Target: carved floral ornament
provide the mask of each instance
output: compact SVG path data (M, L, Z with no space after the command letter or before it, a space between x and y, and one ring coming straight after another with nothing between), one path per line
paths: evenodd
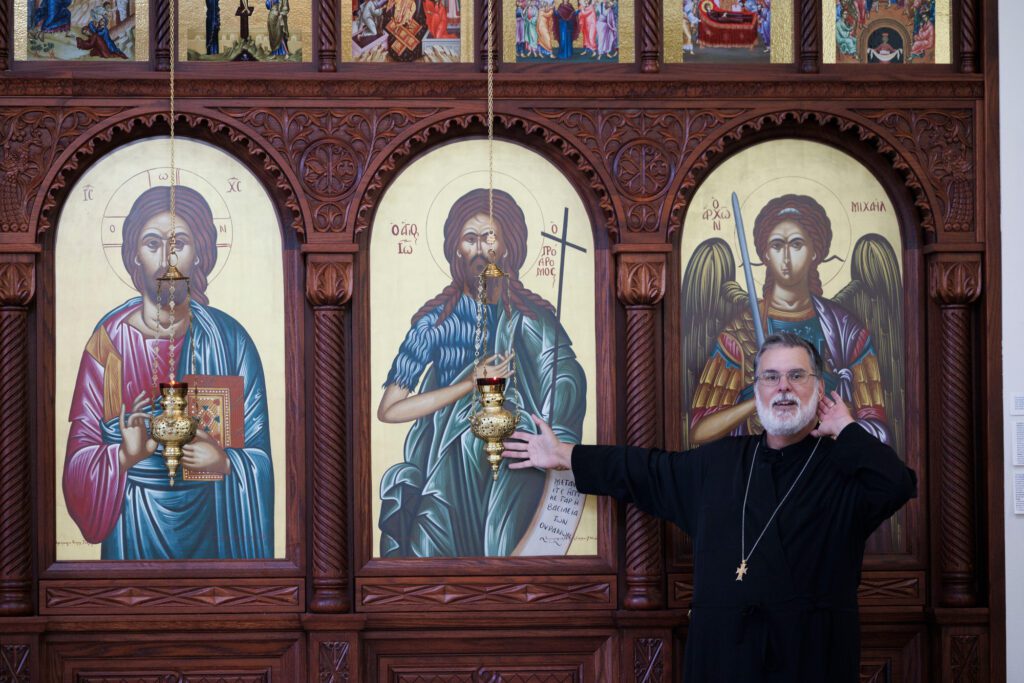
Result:
M666 275L665 257L660 254L620 254L618 265L618 298L627 306L652 306L658 304L664 296Z
M307 264L306 295L311 305L318 307L325 306L342 306L348 302L352 294L352 257L343 257L311 255Z
M530 135L549 154L561 155L570 161L594 195L603 223L615 241L622 225L630 232L656 233L666 225L669 236L678 230L693 192L714 165L753 135L760 141L773 127L790 136L793 124L833 127L884 156L911 193L924 231L974 229L973 189L957 179L965 173L974 177L973 123L969 109L843 112L788 110L749 115L744 109L654 110L642 109L573 110L542 108L497 113L498 132ZM291 211L291 226L300 234L350 233L346 240L370 226L375 201L406 160L453 133L475 131L483 121L480 113L456 113L435 108L384 108L367 111L279 108L184 111L178 120L201 136L226 140L225 150L250 161L265 183L279 192L279 204ZM29 230L33 219L32 200L39 195L38 232L49 230L61 193L115 135L137 137L161 132L166 117L163 111L78 108L57 114L19 109L0 121L5 142L0 167L16 169L0 185L0 230ZM49 186L40 194L46 168L26 165L26 153L37 148L51 150L52 163L60 166ZM933 159L918 154L913 141L942 142L942 153ZM97 132L94 126L102 120L110 121Z
M977 300L981 293L982 286L980 257L976 255L969 255L965 257L949 257L937 259L930 264L929 275L929 290L932 297L942 305L949 306L965 306Z
M0 254L0 306L15 306L22 307L27 306L34 296L34 264L31 260L27 261L21 260L4 260Z

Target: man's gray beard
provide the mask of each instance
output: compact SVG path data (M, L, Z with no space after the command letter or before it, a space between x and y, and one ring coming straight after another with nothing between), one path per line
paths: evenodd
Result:
M798 433L810 424L817 414L817 403L813 401L804 406L802 400L795 394L791 392L773 395L768 405L762 402L760 395L755 391L756 408L759 419L769 435L790 436ZM793 400L796 404L796 412L786 417L776 417L772 412L771 403L780 400Z

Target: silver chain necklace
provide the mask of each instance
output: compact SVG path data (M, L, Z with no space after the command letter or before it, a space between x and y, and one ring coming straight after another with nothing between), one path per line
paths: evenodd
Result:
M743 502L741 515L741 561L736 571L736 581L741 581L748 570L748 561L773 520L794 489L812 460L822 440L820 436L813 450L790 487L775 508L760 534L754 542L748 554L745 549L745 523L747 503L751 479L756 465L756 459L760 444L760 439L756 445L752 460Z

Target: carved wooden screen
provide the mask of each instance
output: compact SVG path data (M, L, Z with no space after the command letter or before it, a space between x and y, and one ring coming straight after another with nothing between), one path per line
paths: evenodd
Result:
M459 50L458 59L353 63L357 46L377 52L392 40L372 24L378 4L316 0L295 13L290 55L270 55L261 65L206 58L206 5L182 18L196 30L171 50L166 1L153 3L150 34L136 36L131 57L61 58L77 36L98 48L104 29L120 49L143 2L100 4L90 35L49 36L38 22L61 23L63 1L0 0L0 600L0 678L21 681L663 681L676 680L687 632L689 551L683 538L633 507L596 500L591 544L571 556L509 552L390 557L374 534L383 514L372 507L388 467L403 464L410 423L403 423L387 465L373 471L380 447L375 431L390 367L418 310L448 283L443 238L434 281L381 312L390 285L413 272L401 260L432 249L434 189L406 191L406 207L430 214L426 224L391 208L406 179L431 155L483 145L485 32L494 31L496 136L500 148L542 162L572 198L534 224L524 203L530 249L562 230L569 207L569 238L587 253L563 245L566 273L584 263L587 321L566 322L567 338L593 357L583 438L682 449L689 440L682 416L689 411L683 290L695 221L712 226L727 199L714 189L717 177L764 145L820 145L849 162L872 191L846 197L841 178L812 178L835 189L849 218L885 217L901 285L902 321L882 320L902 332L903 379L901 448L919 476L919 495L866 562L861 589L862 680L1003 680L1001 519L1000 418L986 409L1000 373L997 197L991 146L996 134L994 43L982 37L996 26L995 0L950 1L948 64L915 58L908 64L833 64L827 58L823 0L793 0L789 34L780 2L769 35L753 35L757 2L711 3L747 22L749 63L687 60L677 13L660 0L634 2L634 60L590 57L567 64L539 56L516 58L515 6L497 7L492 25L482 4L434 3L430 50ZM235 301L216 289L229 276L210 273L209 301L250 333L282 415L268 408L274 476L273 551L259 558L174 560L73 558L60 529L81 527L57 509L65 499L59 430L72 412L63 377L75 375L96 323L132 293L100 298L99 272L114 274L103 255L89 257L75 285L63 285L73 224L80 222L102 252L104 220L129 211L86 214L87 200L165 162L148 159L121 179L104 165L167 136L165 69L178 53L178 127L183 147L208 151L213 171L183 153L182 185L194 185L215 217L232 216L224 269L251 262L244 245L249 235L274 234L264 247L275 265ZM250 3L253 35L281 36L283 2ZM547 263L541 253L523 286L552 304ZM243 19L224 6L219 41L228 49ZM924 16L910 0L909 38L928 39ZM67 287L98 306L66 312ZM103 425L113 431L120 406L102 401ZM392 313L396 336L379 342L380 320ZM68 9L75 22L93 19L90 2ZM875 2L865 24L902 4ZM456 162L479 171L484 159L476 150ZM263 320L257 313L266 291L279 297ZM748 226L771 196L752 198ZM838 209L807 188L835 223ZM621 3L614 3L619 31L629 31ZM112 240L108 249L115 266L125 258ZM277 337L265 342L251 331L266 327Z

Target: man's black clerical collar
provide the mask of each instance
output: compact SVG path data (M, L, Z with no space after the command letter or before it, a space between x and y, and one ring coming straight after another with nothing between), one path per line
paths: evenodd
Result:
M775 449L768 446L767 439L767 434L765 431L761 436L764 462L773 463L788 460L799 459L809 454L819 440L809 434L799 442L787 446L782 449Z

